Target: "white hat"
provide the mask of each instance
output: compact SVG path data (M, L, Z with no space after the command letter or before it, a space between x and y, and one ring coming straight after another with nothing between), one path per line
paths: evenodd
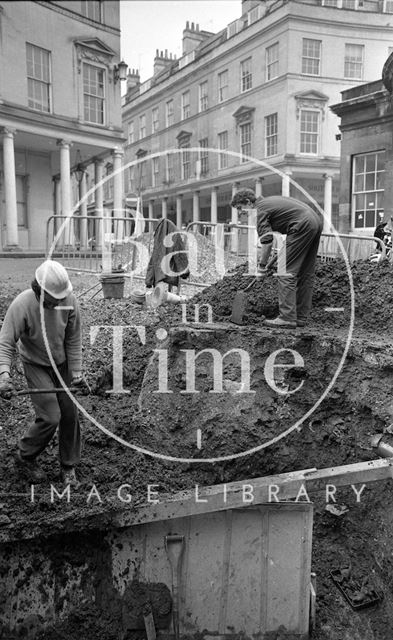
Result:
M58 299L62 299L72 292L72 285L69 279L66 269L58 262L50 260L45 260L36 270L35 277L40 287L54 298Z

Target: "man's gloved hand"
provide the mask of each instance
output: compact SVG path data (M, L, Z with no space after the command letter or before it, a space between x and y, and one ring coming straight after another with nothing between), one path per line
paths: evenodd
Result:
M79 392L85 395L91 393L91 389L82 373L74 374L71 380L70 385L72 387L77 388Z
M15 389L9 373L5 372L0 375L0 397L6 399L10 399L15 391Z

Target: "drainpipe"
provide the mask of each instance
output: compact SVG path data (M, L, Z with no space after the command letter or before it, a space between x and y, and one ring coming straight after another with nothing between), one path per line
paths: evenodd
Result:
M389 458L393 457L393 446L383 441L384 435L386 434L377 434L372 437L370 443L375 452L382 457Z

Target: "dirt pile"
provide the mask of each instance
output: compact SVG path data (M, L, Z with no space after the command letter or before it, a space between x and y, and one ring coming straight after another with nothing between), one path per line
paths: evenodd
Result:
M293 424L313 406L331 379L345 347L350 305L350 287L344 263L318 264L311 325L305 330L285 334L256 329L262 314L271 317L277 312L276 284L274 277L258 282L248 297L247 327L201 331L181 326L181 309L165 305L154 313L124 300L81 300L84 327L84 364L95 395L79 399L86 412L120 438L144 448L190 459L247 451ZM104 433L83 415L84 450L79 472L83 486L70 502L50 501L49 482L59 487L56 442L41 458L49 483L36 487L35 503L31 504L28 483L15 472L12 455L17 439L33 414L27 397L0 403L2 432L0 464L4 511L13 521L7 531L15 538L39 530L46 535L96 524L103 529L109 523L112 510L145 504L147 483L158 484L159 495L194 486L243 479L306 468L335 466L374 458L369 437L393 422L391 391L393 380L393 350L386 338L393 328L390 309L393 298L392 265L359 263L352 268L355 296L355 330L351 347L337 381L312 415L282 440L256 453L218 463L165 461L137 452ZM386 640L393 635L392 547L390 538L393 497L389 481L367 489L363 502L356 504L352 494L341 491L338 500L349 505L349 513L339 518L326 512L323 497L316 496L313 567L318 577L318 640ZM378 611L351 612L329 577L329 569L351 562L359 575L372 574L385 597ZM248 394L238 395L241 380L239 362L233 353L223 364L223 391L215 394L210 354L201 355L196 368L195 387L199 394L181 394L186 388L184 349L198 351L209 348L224 353L235 347L251 353L250 389L256 391L254 402ZM244 266L202 292L186 305L190 322L197 302L212 304L214 322L227 322L235 293L249 282ZM53 638L69 637L80 628L81 636L102 638L111 620L103 619L100 629L96 612L77 607L65 626L50 630ZM304 364L274 379L278 392L267 384L263 371L269 354L283 348L301 353ZM114 387L112 326L123 326L122 353L118 349L115 361L122 359L122 394L106 393ZM152 357L155 348L168 348L168 388L179 393L157 396L157 356ZM116 488L125 482L132 487L132 505L116 503ZM0 298L0 318L14 295L11 289ZM94 483L103 501L85 499ZM23 378L15 361L15 381L22 387ZM168 333L167 342L158 339L160 328ZM91 341L92 327L107 326L96 331L95 342ZM344 308L344 312L325 312L327 307ZM197 428L201 429L201 450L197 446Z
M377 337L376 332L390 331L393 327L393 320L390 312L393 301L393 265L388 262L380 264L371 264L366 261L360 261L351 266L355 304L355 326L358 330L375 332L373 337ZM351 305L351 284L344 261L337 260L333 262L317 263L311 320L311 326L322 326L326 328L347 327L349 322ZM193 302L210 304L213 308L214 321L228 320L236 291L244 289L251 280L250 276L244 275L247 271L247 265L242 265L212 286L195 296ZM278 313L277 288L274 275L260 279L247 295L248 302L246 324L257 324L261 322L261 316L272 317ZM343 313L334 313L325 311L326 308L341 308L345 308Z

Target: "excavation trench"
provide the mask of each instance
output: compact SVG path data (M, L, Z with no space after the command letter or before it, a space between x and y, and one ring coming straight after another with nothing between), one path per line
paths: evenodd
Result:
M147 602L152 607L156 629L171 636L173 605L171 574L164 548L165 535L182 534L190 546L190 556L182 580L194 590L196 574L209 601L203 611L223 610L221 546L228 529L228 514L222 505L219 512L177 517L175 511L165 518L152 516L147 525L137 518L138 509L154 514L180 490L195 491L195 487L253 479L303 469L334 467L376 458L369 440L393 421L393 402L390 396L393 379L393 350L383 342L354 338L347 349L345 329L333 336L319 330L269 331L260 327L234 327L227 324L179 325L162 318L149 328L145 345L131 332L123 350L124 387L132 389L132 394L117 396L106 393L114 384L106 361L96 369L95 396L85 400L85 408L111 432L154 456L130 451L85 421L85 448L81 489L68 500L56 495L52 502L48 486L36 487L35 503L24 497L6 499L1 509L11 517L12 525L0 530L0 613L4 637L49 639L90 637L107 639L145 637L143 612ZM341 517L326 510L327 496L325 489L298 497L299 509L308 498L314 502L314 524L312 569L317 575L317 625L314 638L374 640L388 637L393 629L391 480L366 485L359 501L352 487L339 487L333 498L348 508ZM351 610L329 577L330 569L350 565L358 578L370 576L383 597L380 605L360 612ZM180 606L180 626L183 634L195 638L224 633L217 622L207 624L191 593ZM258 637L269 639L304 637L276 620ZM22 488L7 459L3 462L4 492L13 487ZM50 479L59 490L52 472L53 454L43 460ZM244 633L239 612L240 627L225 632L234 637ZM119 489L124 484L120 496L133 495L129 503L119 499ZM168 334L157 339L157 325ZM232 534L233 542L241 535L241 527ZM210 578L215 566L218 585ZM247 602L241 615L248 616ZM255 558L247 547L246 557ZM285 553L285 542L277 557Z
M186 547L181 586L192 590L179 607L181 633L199 639L211 635L252 637L273 640L296 637L289 623L271 618L263 636L246 627L260 603L251 608L247 589L252 575L254 593L270 593L265 570L255 562L256 552L248 543L255 539L260 553L272 539L272 566L290 566L296 533L291 516L304 529L308 516L308 498L315 504L311 568L317 575L315 640L385 640L393 635L393 545L391 536L393 499L390 479L366 483L359 501L353 487L338 487L334 495L340 516L327 510L326 486L292 500L296 514L286 514L286 526L269 530L277 515L264 514L256 525L251 503L229 511L223 503L217 512L196 501L195 487L201 488L235 482L251 484L258 478L316 468L321 469L376 460L369 439L393 423L393 349L388 336L393 329L391 306L393 295L391 265L372 266L360 263L352 268L355 296L355 329L346 354L351 301L345 264L318 265L311 327L287 333L262 329L261 315L274 316L278 309L274 278L257 284L248 299L244 328L228 324L234 295L248 283L242 268L201 293L187 307L187 324L182 323L182 310L165 306L153 315L127 301L81 300L84 323L84 363L95 394L80 400L87 414L132 448L122 444L82 416L85 449L79 470L81 488L67 497L51 496L52 485L60 492L55 442L41 460L49 482L36 487L32 503L30 485L16 472L11 451L33 413L27 399L19 397L0 407L2 433L0 524L8 518L12 524L0 527L0 637L48 640L87 638L109 640L145 637L143 610L149 601L160 636L173 635L172 578L164 543L165 536L185 535ZM331 579L330 569L350 566L357 581L368 576L383 597L378 606L362 610L351 610ZM114 394L113 341L111 326L123 326L122 382L125 393ZM173 497L188 491L188 502L201 511L196 515L175 512ZM195 303L211 305L213 323L193 324ZM230 556L229 531L232 542L243 540L244 552L238 565L223 560ZM226 600L224 585L240 585L235 598ZM18 364L13 373L18 386L25 384ZM90 340L91 327L110 327L101 329L93 345ZM297 570L282 571L285 586ZM0 299L1 312L9 305L10 297ZM326 313L327 308L344 309L344 313ZM145 328L144 341L134 327ZM223 567L227 567L228 583L223 579ZM285 540L276 531L290 532Z

